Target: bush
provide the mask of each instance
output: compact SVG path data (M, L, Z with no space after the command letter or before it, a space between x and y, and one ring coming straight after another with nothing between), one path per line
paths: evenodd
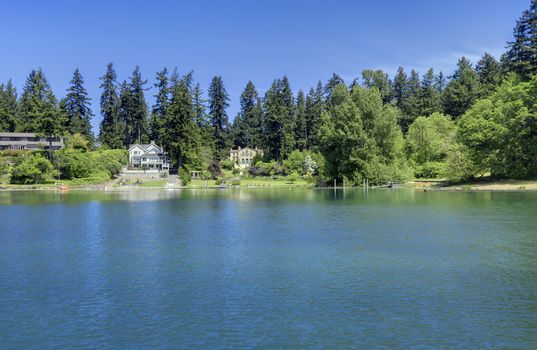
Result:
M6 174L8 170L8 166L6 162L1 158L0 159L0 175L2 175Z
M17 184L36 184L49 182L53 181L54 177L59 175L59 173L54 167L50 161L38 153L33 153L21 159L18 164L16 164L12 171L11 178L11 182Z
M230 184L233 186L240 186L241 182L239 178L233 178L232 180L231 178Z
M119 175L124 165L126 165L128 161L128 155L127 151L123 150L113 149L115 150L102 150L90 153L93 160L95 166L95 170L107 172L109 175L109 177L115 177Z
M208 170L211 174L211 179L215 179L220 176L221 176L222 172L221 166L225 167L224 168L224 169L231 170L231 168L227 169L229 168L226 166L230 165L225 163L230 161L219 162L218 160L213 160L209 163Z
M481 172L476 164L473 163L469 154L469 150L464 146L458 144L453 148L451 153L448 155L446 164L445 169L445 176L451 181L459 182L472 179L477 174Z
M291 183L292 183L292 184L298 180L299 176L299 174L295 171L296 172L292 172L289 176L288 174L287 181Z
M192 181L190 173L187 169L184 168L180 168L178 174L182 184L182 186L186 186Z
M417 166L415 170L415 176L418 178L438 178L442 177L445 173L445 163L441 162L428 162L421 165Z
M289 175L294 172L302 174L304 173L304 162L306 153L298 150L293 150L289 155L287 159L283 161L283 166L285 174Z
M89 142L83 135L79 133L76 133L66 138L65 143L65 147L68 149L73 149L85 152L89 150Z
M221 162L219 164L223 169L228 170L233 170L235 163L234 161L230 160L225 160ZM216 162L218 161L214 161L212 162ZM220 174L216 175L219 176Z
M90 176L95 169L95 164L92 158L89 153L78 150L72 149L65 149L63 152L59 153L58 162L59 167L61 171L63 177L68 179L81 178L85 178Z

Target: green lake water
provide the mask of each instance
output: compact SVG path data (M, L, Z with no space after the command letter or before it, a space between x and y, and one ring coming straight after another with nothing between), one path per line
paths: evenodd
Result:
M0 349L168 349L315 348L338 349L537 349L537 192L422 192L407 190L361 190L243 189L239 190L151 190L132 192L0 192Z

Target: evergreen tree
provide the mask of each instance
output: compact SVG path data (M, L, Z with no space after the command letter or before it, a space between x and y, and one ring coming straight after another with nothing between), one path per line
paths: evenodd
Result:
M537 0L532 0L529 9L525 11L517 22L513 32L514 40L508 43L507 47L507 51L502 57L502 64L507 71L514 72L526 80L537 72Z
M435 78L434 71L431 67L423 77L421 83L421 87L418 98L419 106L419 111L418 115L423 116L428 116L432 114L441 111L440 96L436 87L435 86Z
M447 84L447 80L443 73L441 72L440 72L436 75L434 85L437 91L440 95L443 94L445 88Z
M129 93L130 97L127 99L130 103L126 108L129 112L129 121L126 125L128 146L131 142L149 142L148 133L148 108L145 99L144 90L144 86L147 82L147 80L143 80L138 66L136 66L133 72L128 85Z
M405 106L408 95L408 81L407 83L408 78L405 72L403 67L399 67L393 81L392 92L393 102L402 112L405 108Z
M325 102L323 96L323 87L321 81L319 81L315 90L311 88L306 98L305 107L306 129L306 149L315 149L319 144L319 133L322 122L321 120L321 116L325 109Z
M119 90L119 117L124 127L122 128L124 133L123 142L123 146L127 148L132 144L134 140L132 136L133 132L133 127L134 121L133 121L131 109L133 104L132 99L131 91L129 88L127 81L124 80L120 85Z
M85 137L89 142L93 141L93 134L91 130L91 118L93 117L93 113L90 107L91 100L88 96L87 90L84 86L84 80L78 69L76 69L70 82L70 86L67 90L67 94L62 104L62 110L65 114L67 119L67 131L72 134L79 133Z
M335 73L333 73L332 76L324 87L324 96L327 102L328 101L329 101L332 95L333 89L337 86L341 84L345 84L344 80L338 75Z
M275 79L268 91L266 92L263 106L264 112L264 125L265 143L267 151L266 154L271 158L279 162L283 161L286 157L294 148L294 103L292 93L287 78Z
M208 119L206 112L207 107L206 104L207 100L203 99L203 91L199 83L196 83L193 92L193 100L195 115L195 120L197 125L201 128L206 127L209 123Z
M469 60L463 57L458 61L458 65L453 75L452 79L445 88L443 101L444 112L454 118L457 118L470 108L479 96L480 89L478 77Z
M226 110L229 105L229 97L223 84L222 78L219 76L215 76L212 80L208 93L209 93L209 103L210 119L213 130L213 135L215 142L215 157L218 161L225 157L225 153L229 145L229 132L228 128L229 124L228 118Z
M17 129L18 125L17 114L17 95L15 87L13 85L11 80L9 80L6 85L0 83L0 131L7 132L13 132Z
M391 83L389 79L388 75L381 70L375 70L367 69L362 72L363 83L362 85L367 88L371 88L376 87L379 91L381 95L383 102L386 103L390 101L391 97Z
M236 116L234 123L235 127L234 128L235 132L234 143L236 146L247 147L245 146L256 147L262 147L262 127L261 129L262 111L260 108L260 101L258 93L253 83L249 81L246 86L240 97L241 112Z
M116 81L117 77L112 63L107 65L107 70L104 76L101 78L102 82L100 88L103 90L101 95L100 104L102 119L100 126L100 130L99 139L102 144L114 149L122 148L124 145L124 125L119 116L119 99L116 90Z
M190 86L191 82L189 77L185 76L184 78L177 81L173 86L172 96L165 120L163 134L164 146L171 158L174 164L178 168L183 168L187 170L198 170L201 165L201 160L200 156L201 144L200 131L194 120L195 116L195 111L192 102L193 98L190 92Z
M296 111L295 132L295 136L296 148L302 151L307 150L307 125L305 105L305 96L303 91L299 90L296 101Z
M52 134L61 133L64 131L62 127L63 123L58 108L58 103L56 98L53 93L51 88L41 69L31 71L26 81L17 109L17 114L21 124L20 129L25 132L32 132L45 133L52 132Z
M478 76L481 90L480 88L479 98L487 97L494 92L496 88L500 85L501 79L501 71L499 62L491 55L489 53L485 53L485 54L478 62L475 69Z
M157 88L157 92L155 96L155 103L152 108L149 129L150 127L150 136L151 140L155 141L159 144L162 144L163 139L162 138L164 123L169 105L170 101L170 88L167 68L166 67L157 73L156 80L158 81L153 85Z

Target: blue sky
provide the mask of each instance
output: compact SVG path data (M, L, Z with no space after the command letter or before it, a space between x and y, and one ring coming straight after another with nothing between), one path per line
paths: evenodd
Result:
M104 73L106 64L113 61L120 80L127 78L135 65L139 65L144 76L152 86L156 72L164 66L177 67L183 73L191 70L206 92L213 75L221 75L232 100L228 113L231 120L239 110L239 96L248 80L252 80L260 92L264 92L275 78L287 75L295 92L299 89L307 90L320 79L326 81L334 71L350 82L365 68L382 68L391 74L401 65L423 71L430 67L450 73L458 57L464 55L475 61L486 51L498 56L512 36L512 29L521 12L529 6L530 0L461 0L439 1L426 0L316 1L267 0L263 1L135 1L70 0L66 1L15 1L1 0L0 5L0 21L2 28L0 63L0 83L12 78L20 91L29 72L38 66L43 69L58 97L62 97L75 68L80 69L86 81L96 115L93 122L94 130L98 133L100 85L99 77ZM148 104L153 102L153 89L147 92Z

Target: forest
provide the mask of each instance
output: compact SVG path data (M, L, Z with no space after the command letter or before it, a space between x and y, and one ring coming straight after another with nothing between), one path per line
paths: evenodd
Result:
M205 92L192 73L165 68L156 73L153 84L143 77L139 67L135 67L128 80L119 81L113 63L108 64L101 78L100 112L102 119L97 135L92 132L91 122L94 117L82 74L76 69L63 98L57 98L41 69L32 70L19 94L11 80L0 85L0 132L34 132L46 136L61 135L71 140L69 149L46 154L32 154L18 158L11 175L12 182L33 182L39 173L45 172L52 177L61 172L66 178L81 178L89 175L98 164L108 164L103 157L114 163L108 174L114 177L124 160L124 153L113 151L127 148L131 143L155 141L168 152L175 167L185 179L191 170L203 170L210 178L218 178L225 169L231 169L228 159L230 147L257 147L264 150L264 158L258 160L248 171L248 176L309 176L319 184L345 181L359 186L366 178L372 185L418 178L444 178L453 181L464 181L483 177L519 179L537 178L537 0L533 0L515 24L512 41L506 44L506 51L498 59L487 53L475 63L464 57L459 58L455 70L447 75L432 68L425 72L409 71L401 66L393 77L379 69L365 69L354 81L345 81L335 72L327 82L320 81L307 91L293 91L291 83L286 76L275 79L267 91L260 93L252 81L248 81L240 97L240 112L235 116L228 116L229 98L222 76L215 76ZM154 106L147 105L145 93L152 86L156 89ZM0 172L9 170L0 157ZM23 175L32 168L32 176Z

